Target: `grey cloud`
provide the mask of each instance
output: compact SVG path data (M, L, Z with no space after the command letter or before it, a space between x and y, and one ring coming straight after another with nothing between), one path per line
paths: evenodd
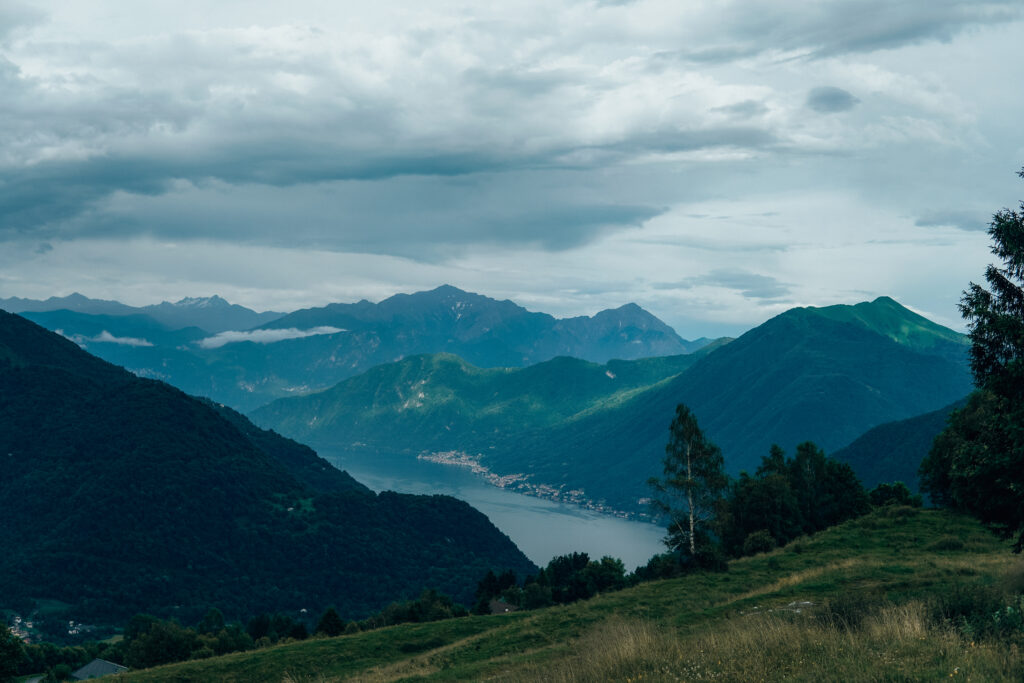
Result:
M915 221L915 225L922 227L952 227L969 232L978 231L987 231L991 217L982 211L953 210L933 211L924 213Z
M45 13L27 4L13 0L6 0L0 7L0 40L4 39L18 30L28 28L41 23L47 18Z
M837 113L850 110L858 104L860 100L847 91L837 87L830 86L814 87L809 91L806 101L806 107L820 113Z
M641 224L665 211L664 207L617 200L614 193L596 193L586 178L567 172L473 174L465 177L405 176L385 180L331 181L288 187L217 182L170 187L166 193L142 194L118 193L75 218L32 231L37 237L43 232L59 240L77 237L128 237L141 233L171 240L200 239L248 244L399 255L422 261L442 261L457 256L466 245L476 244L538 246L555 252L588 243L604 234Z
M714 108L713 111L721 112L739 118L749 118L761 115L767 113L768 109L766 105L762 102L754 100L745 100L740 102L729 105Z
M892 2L888 0L840 0L818 3L790 3L788 7L774 0L739 3L715 16L717 35L726 37L720 44L701 47L678 53L679 57L696 62L724 63L773 51L781 51L811 58L819 58L897 48L929 41L947 42L972 26L1010 22L1021 18L1024 12L1019 0L995 0L972 2L960 0L917 0L913 2Z
M740 269L716 269L703 276L693 277L674 283L661 283L653 286L657 289L689 289L699 286L716 286L737 291L746 298L760 300L773 300L782 298L789 294L791 290L790 286L772 277Z
M742 270L724 269L718 269L711 272L707 279L708 283L739 291L745 297L755 299L776 299L786 296L790 291L790 287L774 278Z

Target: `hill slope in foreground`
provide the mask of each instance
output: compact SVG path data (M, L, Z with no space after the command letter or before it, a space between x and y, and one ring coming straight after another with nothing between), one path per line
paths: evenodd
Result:
M681 680L936 680L954 675L976 680L1020 680L1024 672L1019 631L995 638L957 628L958 618L989 598L1014 599L992 587L1021 590L1021 560L971 519L946 512L890 507L768 553L731 562L728 573L694 575L672 580L652 582L571 605L530 612L405 625L334 638L294 643L258 651L128 673L126 681L203 681L470 680L530 681Z
M246 618L261 611L309 609L315 613L334 603L345 616L362 616L432 586L468 603L477 580L490 568L509 567L522 574L536 568L486 517L463 502L447 496L377 495L300 444L258 429L234 411L188 396L164 383L141 379L80 350L75 344L22 318L0 311L0 498L7 508L0 532L0 608L41 600L64 602L67 618L100 624L119 623L139 611L191 620L215 605L232 618Z

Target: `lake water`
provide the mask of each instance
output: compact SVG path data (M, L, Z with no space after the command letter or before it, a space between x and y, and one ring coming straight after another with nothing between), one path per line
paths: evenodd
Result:
M465 468L420 461L409 455L352 454L318 447L318 453L375 491L390 490L402 493L425 494L446 494L464 500L484 514L520 548L526 556L539 566L545 566L552 557L573 552L587 552L592 560L608 555L621 559L629 571L645 563L650 557L665 550L661 541L665 530L653 524L622 519L569 505L522 494L488 485Z

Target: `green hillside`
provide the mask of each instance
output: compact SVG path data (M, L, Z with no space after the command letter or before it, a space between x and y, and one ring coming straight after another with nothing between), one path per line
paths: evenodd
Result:
M972 389L965 338L903 308L889 298L851 306L791 309L727 344L709 347L694 355L603 367L562 359L516 371L481 372L449 357L382 366L318 395L278 401L252 415L259 424L331 448L367 447L409 453L456 450L476 454L494 473L528 475L526 486L544 484L565 490L583 489L589 498L622 510L643 510L647 478L658 475L669 425L677 403L689 405L709 437L722 448L730 472L753 469L774 442L789 450L809 439L829 451L846 445L875 425L932 411L960 398ZM645 362L661 371L629 374Z
M817 308L802 309L811 314L842 322L853 323L882 335L908 348L943 356L959 362L970 345L966 336L937 324L920 315L908 310L890 297L880 297L871 302L865 302L851 306L839 305Z
M251 413L252 419L296 438L348 449L361 445L391 450L484 449L497 442L516 438L523 430L542 429L618 405L683 371L706 353L701 351L694 354L629 361L610 361L605 366L565 356L525 368L480 369L451 354L422 355L375 367L328 390L307 396L280 400Z
M1024 670L1020 646L1024 633L1019 624L999 627L991 614L1022 599L1024 569L1008 547L968 518L950 513L890 507L766 554L731 562L727 573L695 575L649 583L568 606L489 617L471 617L427 624L410 624L330 639L297 642L263 650L125 674L125 681L196 681L485 680L515 681L838 680L936 680L953 676L976 680L1020 680Z
M347 617L363 616L432 586L469 603L478 577L491 568L510 567L521 573L535 570L531 562L479 512L452 497L375 494L301 445L257 428L235 412L189 396L163 383L142 379L85 353L71 342L17 316L0 311L0 498L9 507L0 531L0 609L16 606L24 614L41 602L63 604L62 618L101 624L120 624L137 611L194 620L212 606L238 618L273 610L317 612L332 603Z
M913 492L919 491L918 469L923 459L928 455L935 437L946 428L949 416L953 410L963 407L967 403L964 399L935 411L903 420L882 424L870 430L845 447L833 453L833 458L850 464L867 489L884 482L904 481Z

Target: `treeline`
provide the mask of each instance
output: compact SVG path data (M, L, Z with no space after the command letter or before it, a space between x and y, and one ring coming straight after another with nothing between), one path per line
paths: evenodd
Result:
M20 676L46 672L46 682L69 680L72 672L97 657L138 669L252 650L314 637L334 637L404 623L418 623L467 616L469 611L450 597L433 589L425 589L417 599L393 602L379 612L359 621L345 621L334 606L330 607L317 619L304 613L294 616L280 613L256 615L246 623L227 622L219 609L210 609L197 624L187 627L174 620L165 620L146 614L135 615L124 628L123 638L115 643L90 641L77 646L60 647L51 643L21 644L4 626L10 645L3 653L7 660L15 662L9 674Z
M656 575L693 569L725 569L727 559L768 551L803 535L811 534L867 513L871 506L894 502L921 506L921 497L914 497L903 483L883 484L868 494L849 465L829 457L811 441L799 444L792 458L775 444L752 475L744 470L735 480L725 475L722 451L703 434L692 411L680 403L670 427L670 435L663 464L663 477L648 480L656 493L652 505L668 525L666 543L679 566L662 557L650 571Z
M556 604L566 604L595 596L599 593L620 590L637 582L633 574L628 575L621 560L606 556L597 561L590 560L588 553L576 552L571 554L555 557L535 575L527 576L520 586L514 571L508 570L498 575L490 570L478 584L473 614L492 614L491 602L498 601L496 607L500 610L502 605L522 609L535 609Z
M913 494L903 482L884 483L867 492L848 466L826 456L823 451L810 442L799 445L795 456L788 459L780 447L774 446L753 475L743 472L736 480L726 480L726 494L718 500L712 518L697 540L695 555L688 553L688 545L669 531L668 543L674 546L669 552L653 556L647 564L627 573L621 560L609 557L591 561L587 553L578 552L553 558L537 575L527 576L520 584L512 570L497 574L490 570L477 585L473 614L489 614L504 608L531 609L570 603L656 579L673 578L698 570L727 570L727 559L770 551L799 537L808 535L870 512L871 508L889 505L922 506L921 496Z

